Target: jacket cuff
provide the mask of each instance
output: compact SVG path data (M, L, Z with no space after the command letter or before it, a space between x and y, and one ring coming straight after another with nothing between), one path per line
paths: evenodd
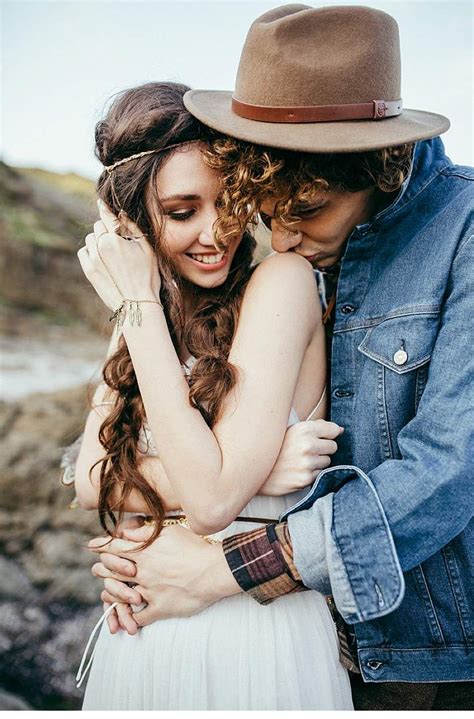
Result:
M351 624L381 617L393 611L400 605L404 595L404 580L392 535L383 507L375 487L370 478L359 468L352 466L343 466L324 470L310 492L296 505L285 512L280 519L288 519L291 539L293 543L294 559L305 585L325 594L332 593L336 605L345 622Z
M288 525L293 551L294 562L305 585L323 594L328 595L332 593L330 582L327 551L327 528L331 526L333 492L320 499L308 510L296 512L288 517Z

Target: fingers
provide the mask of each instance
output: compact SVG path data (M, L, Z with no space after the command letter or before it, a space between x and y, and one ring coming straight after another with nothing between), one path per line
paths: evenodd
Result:
M107 617L107 623L109 627L110 634L116 634L120 628L120 626L115 608ZM108 610L113 602L103 602L103 606L104 612Z
M137 634L138 630L138 626L135 620L134 620L131 608L128 604L118 604L115 610L117 613L118 621L121 628L125 630L128 634L133 635Z
M94 263L98 263L103 264L100 256L98 247L99 239L101 235L101 230L96 230L96 226L100 224L103 228L103 223L95 223L94 228L94 232L87 235L85 239L85 245L87 249L90 261L94 264ZM102 234L106 234L106 231L102 231Z
M89 541L88 548L92 551L99 553L104 552L121 556L139 548L135 542L125 540L125 539L116 538L110 541L110 539L102 537L97 537Z
M133 528L124 528L123 532L123 536L125 540L130 540L135 543L142 543L147 541L152 535L154 528L152 525L142 525L144 526Z
M116 634L120 629L124 629L128 634L133 635L138 632L138 626L133 617L133 613L130 606L126 604L118 604L114 609L107 617L107 622L111 634ZM112 602L105 602L104 600L103 605L104 612L111 607Z
M87 279L92 275L93 269L92 263L90 259L87 246L83 246L77 253L78 258L82 269Z
M134 589L119 581L112 578L104 578L104 587L108 594L113 597L113 601L137 605L141 604L143 600L141 594Z
M99 264L103 265L102 259L99 254L97 237L95 232L88 234L85 238L83 247L76 253L84 273L88 279L92 278Z
M306 424L312 425L312 429L317 437L321 439L329 439L334 440L344 432L344 428L340 426L333 422L326 421L326 420L319 419L317 420L311 420Z
M140 228L124 213L120 220L116 216L107 206L102 200L98 200L98 206L101 219L101 223L104 227L106 232L117 234L120 228L122 236L131 238L140 245L145 253L154 256L153 250Z
M312 470L313 474L316 470L318 472L330 466L331 460L329 456L325 455L316 455L312 462Z
M93 231L97 241L99 240L101 236L108 233L107 227L105 225L102 221L98 221L94 223Z
M337 453L338 446L336 442L332 440L326 439L321 439L317 438L315 444L315 450L318 454L325 455L331 455Z
M138 627L142 627L150 624L160 618L157 612L155 607L148 606L139 612L138 612L133 615L135 623Z
M94 576L101 578L113 578L125 582L129 581L136 575L136 566L130 562L112 555L101 554L100 557L101 561L92 566L91 571Z
M103 201L99 199L97 203L98 205L100 218L106 228L108 233L115 234L119 228L120 223L117 217L108 207Z
M107 553L100 553L100 560L106 569L116 574L124 577L123 581L127 581L131 578L135 577L136 573L136 565L134 561L111 554Z
M104 589L101 593L100 597L104 604L106 604L110 605L117 601L111 594Z

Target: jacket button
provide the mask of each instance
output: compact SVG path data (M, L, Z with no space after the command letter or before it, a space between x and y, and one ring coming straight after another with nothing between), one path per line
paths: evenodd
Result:
M383 667L383 662L378 660L372 659L367 661L367 666L371 669L375 671L378 670L382 665Z
M334 392L334 396L338 398L348 397L352 397L354 393L352 391L348 391L340 389L336 389Z
M355 307L349 304L346 304L341 307L341 313L345 315L347 315L352 313L355 311Z
M407 352L405 350L401 349L394 353L393 359L394 363L399 366L403 365L407 362L408 356Z

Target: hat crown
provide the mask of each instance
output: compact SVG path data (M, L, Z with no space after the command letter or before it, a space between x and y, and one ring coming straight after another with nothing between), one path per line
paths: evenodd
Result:
M375 100L397 100L401 95L400 51L398 26L393 17L381 11L361 6L343 6L316 8L297 4L279 7L264 14L252 24L242 51L237 76L234 96L243 103L268 106L303 106L363 103Z

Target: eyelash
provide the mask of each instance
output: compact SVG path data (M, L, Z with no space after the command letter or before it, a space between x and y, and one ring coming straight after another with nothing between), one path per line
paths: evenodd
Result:
M306 219L310 219L316 215L319 211L323 209L324 205L321 205L310 208L303 209L299 211L295 210L295 215L302 219L302 220Z
M167 216L171 218L172 220L180 222L183 222L191 218L195 211L193 210L189 210L189 211L177 213L171 212L167 213Z
M303 220L306 219L311 218L317 214L325 206L316 206L316 207L303 210L299 212L295 212L296 216ZM260 216L264 225L269 229L271 228L271 221L273 218L268 215L264 213L260 212Z

